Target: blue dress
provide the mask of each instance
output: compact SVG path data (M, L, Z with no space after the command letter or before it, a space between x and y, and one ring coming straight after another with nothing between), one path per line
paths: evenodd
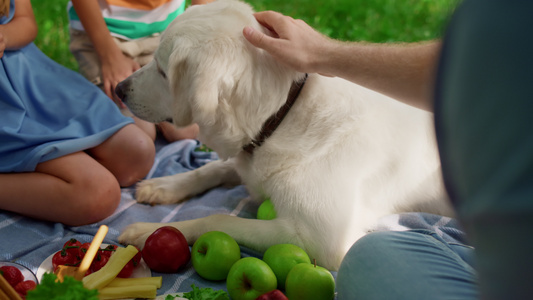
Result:
M99 89L79 74L60 65L49 58L32 43L19 50L6 51L0 61L0 172L30 172L35 170L37 164L69 154L91 148L100 144L126 125L134 122L132 119L122 115L114 103ZM11 1L10 16L0 18L0 24L7 24L12 18L15 10L13 1Z

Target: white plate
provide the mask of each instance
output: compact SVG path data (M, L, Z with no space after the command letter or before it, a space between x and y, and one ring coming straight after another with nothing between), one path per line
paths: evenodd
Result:
M49 272L53 272L52 261L52 259L54 255L57 251L56 251L43 261L39 267L37 271L36 276L39 282L40 282L42 277L44 273ZM139 265L135 268L132 274L131 278L146 277L150 277L151 275L151 271L150 269L142 259ZM104 248L110 244L108 244L102 243L100 247L100 248Z

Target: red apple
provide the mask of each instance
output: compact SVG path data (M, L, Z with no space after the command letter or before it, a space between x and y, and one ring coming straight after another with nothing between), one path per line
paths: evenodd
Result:
M288 300L288 298L279 290L277 289L270 292L264 294L255 299L257 300Z
M142 250L142 256L148 267L154 271L164 273L175 273L184 265L188 263L191 257L190 249L186 239L180 231L174 227L168 226L160 227L148 237Z

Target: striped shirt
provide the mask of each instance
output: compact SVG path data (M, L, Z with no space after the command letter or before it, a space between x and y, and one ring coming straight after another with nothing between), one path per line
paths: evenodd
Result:
M108 28L113 36L128 40L146 37L164 31L169 24L180 14L185 10L185 0L85 0L88 1L98 1L103 16ZM79 18L70 1L69 2L67 8L70 24L70 28L78 30L84 30Z

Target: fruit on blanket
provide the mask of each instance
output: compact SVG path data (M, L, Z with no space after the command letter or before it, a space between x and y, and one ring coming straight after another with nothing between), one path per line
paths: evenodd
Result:
M279 290L277 289L270 292L264 294L255 299L257 300L288 300L288 298Z
M27 292L34 289L36 286L36 282L31 280L25 280L20 282L14 287L15 289L20 295L25 296L26 296Z
M311 261L307 253L301 248L295 245L291 244L278 244L270 247L266 250L263 256L263 261L265 261L274 272L277 278L278 284L278 288L283 289L285 288L285 283L287 275L291 269L295 266L300 263L304 263L311 264Z
M54 273L59 265L75 266L80 262L76 259L78 258L65 250L67 249L62 249L54 254L52 258L52 265Z
M132 275L134 270L134 266L133 259L132 259L124 266L117 276L117 278L128 278Z
M245 257L234 263L229 272L226 283L227 289L232 300L254 300L261 295L276 289L277 285L277 280L275 274L265 262L260 259L253 257Z
M80 246L83 244L74 238L71 238L71 239L64 243L63 248L66 252L74 256L78 259L79 259L80 253Z
M84 257L90 246L90 243L88 242L86 243L84 243L80 245L79 252L80 258L82 261Z
M142 254L140 248L136 246L134 246L138 251L138 253L128 262L117 276L119 278L127 278L131 277L136 267L139 265L142 258Z
M102 255L101 253L97 253L92 262L89 270L90 270L91 273L94 272L98 271L107 264L108 260L109 260L110 256L106 255Z
M13 266L3 266L1 267L0 268L0 273L12 287L15 287L16 285L24 280L24 277L22 273L17 267Z
M274 206L269 198L267 198L259 207L257 213L257 219L264 220L271 220L276 218L277 216Z
M142 255L141 249L139 247L135 246L135 247L138 251L138 252L134 257L132 260L133 262L134 267L136 267L141 263Z
M186 239L180 231L174 227L168 226L164 226L157 229L148 237L142 250L142 256L149 268L155 271L165 273L172 273L176 272L184 265L189 262L191 255L189 247Z
M0 290L0 299L14 299L17 294L24 299L27 292L35 288L37 279L33 274L30 275L31 271L23 266L16 263L2 262L0 268L0 279L5 279L2 284L2 288ZM11 287L11 289L3 285L6 284Z
M327 269L317 266L314 264L301 263L293 267L286 277L285 290L286 294L289 299L323 300L329 300L334 299L335 285L335 281L331 273Z
M199 275L205 279L212 280L225 280L229 271L233 264L241 258L240 248L236 241L232 237L225 233L220 231L212 231L202 234L193 245L191 253L191 258L194 268Z
M116 250L119 247L116 245L109 245L104 248L99 248L101 249L97 252L100 254L104 256L110 257Z

